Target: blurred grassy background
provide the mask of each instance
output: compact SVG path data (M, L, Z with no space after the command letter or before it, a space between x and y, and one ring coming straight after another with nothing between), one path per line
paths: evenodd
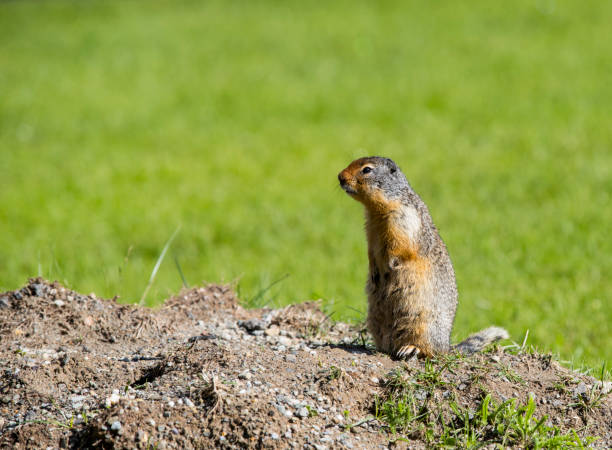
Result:
M14 289L37 273L83 291L134 302L140 299L161 249L180 223L182 227L163 262L147 299L153 305L182 287L176 259L189 283L237 280L241 296L248 301L276 279L291 275L264 293L263 300L282 304L322 297L336 319L362 319L365 309L364 285L367 266L361 206L337 189L336 174L354 158L375 153L395 158L428 205L453 258L461 294L454 339L493 323L506 326L519 343L529 328L529 342L573 360L595 365L611 358L612 224L612 129L609 116L612 103L612 3L592 1L443 2L318 2L72 1L0 2L0 289Z

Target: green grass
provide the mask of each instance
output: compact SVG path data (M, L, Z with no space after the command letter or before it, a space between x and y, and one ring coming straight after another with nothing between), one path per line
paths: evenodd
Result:
M80 290L133 302L141 298L163 247L177 227L181 226L146 295L152 305L187 283L237 280L244 298L276 298L281 304L322 297L337 319L361 318L365 311L364 283L367 266L361 207L337 188L336 174L355 157L374 153L395 158L428 205L454 260L460 293L455 339L492 323L506 326L517 342L530 330L530 343L560 354L561 358L595 366L611 358L612 239L608 236L612 217L611 39L612 3L592 1L443 2L238 2L57 0L0 2L0 289L15 289L37 273ZM268 286L288 274L287 278L265 291Z
M397 369L385 378L386 393L375 400L375 417L387 426L391 440L406 440L406 437L425 439L429 448L455 448L476 449L488 445L497 448L526 448L533 449L548 448L585 448L597 438L589 436L579 437L574 428L564 432L558 427L546 423L548 418L536 412L535 398L531 394L524 404L513 397L502 402L496 402L489 393L484 394L476 410L460 404L455 393L450 394L449 401L428 403L426 398L445 385L440 376L452 364L457 362L448 357L446 364L438 368L436 363L429 362L422 372L417 372L414 379L407 377L402 369Z

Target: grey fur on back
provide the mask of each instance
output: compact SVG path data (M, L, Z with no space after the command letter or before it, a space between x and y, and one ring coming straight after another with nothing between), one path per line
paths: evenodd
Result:
M418 241L420 253L432 263L433 272L431 281L433 286L434 302L429 305L432 322L428 330L428 337L433 348L442 353L451 349L450 337L452 330L458 302L458 293L454 269L447 248L436 227L426 204L408 183L402 194L402 200L414 206L418 212L421 220L421 227Z
M433 263L434 271L434 290L436 298L433 314L433 325L429 330L429 337L434 347L440 350L454 350L467 354L478 352L493 342L509 338L508 332L503 328L492 326L471 335L460 343L454 345L450 345L450 336L454 323L458 301L458 293L454 269L447 248L436 227L426 204L413 189L405 176L392 160L386 158L387 164L395 166L399 175L401 188L398 197L414 206L419 213L422 224L419 240L419 247L421 252L429 257Z
M450 338L452 331L458 300L458 294L453 266L445 244L436 227L426 204L414 190L404 174L396 163L389 158L377 157L370 157L366 158L374 163L386 166L388 170L386 176L375 179L375 185L384 191L387 198L400 201L403 205L412 205L417 212L421 223L417 240L420 255L428 260L431 264L431 277L427 283L430 287L427 295L417 301L425 303L429 318L426 337L432 350L439 352L446 352L451 350ZM376 296L374 289L367 289L371 296ZM410 303L416 301L406 298L404 302Z

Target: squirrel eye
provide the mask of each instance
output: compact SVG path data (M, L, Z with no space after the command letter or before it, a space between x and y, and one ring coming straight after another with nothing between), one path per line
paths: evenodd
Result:
M371 172L372 172L372 168L368 166L367 166L363 168L362 171L363 174L367 174Z

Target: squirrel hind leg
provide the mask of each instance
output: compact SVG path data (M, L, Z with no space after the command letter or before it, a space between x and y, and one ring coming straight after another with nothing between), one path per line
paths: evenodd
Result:
M488 345L496 341L509 338L508 332L503 328L492 326L471 335L467 338L453 347L453 349L465 354L471 354L480 351Z
M403 360L409 360L416 357L421 358L430 358L434 356L434 354L429 347L425 346L411 345L404 345L397 350L393 355L397 358Z
M418 347L411 345L404 345L406 346L402 346L396 353L395 356L400 359L405 360L409 360L413 358L418 356L421 352L421 351Z

